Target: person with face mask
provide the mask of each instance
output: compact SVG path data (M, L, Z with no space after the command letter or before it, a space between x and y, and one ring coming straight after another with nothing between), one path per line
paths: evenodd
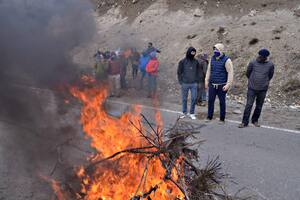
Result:
M208 66L207 72L205 80L205 88L208 89L208 108L207 121L212 121L214 112L214 107L216 96L218 96L220 105L220 122L223 123L225 122L226 110L226 95L228 91L232 85L233 81L233 65L231 59L225 55L224 50L224 45L219 43L213 47L213 55Z
M187 50L186 57L179 62L178 68L177 72L178 80L181 86L182 96L182 116L179 118L183 118L187 116L187 104L188 94L190 90L191 92L191 103L189 117L190 115L191 119L196 119L195 112L195 108L197 97L197 84L199 81L199 67L200 69L199 63L195 58L196 53L196 49L192 47L191 47Z

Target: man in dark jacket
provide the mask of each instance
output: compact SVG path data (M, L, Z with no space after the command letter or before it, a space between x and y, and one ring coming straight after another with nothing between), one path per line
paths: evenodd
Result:
M239 126L239 128L243 128L248 126L251 112L255 99L256 101L256 107L252 116L251 122L257 127L260 127L258 120L260 116L264 102L269 86L269 81L273 78L274 72L274 64L270 61L268 61L268 56L269 58L270 52L266 49L261 49L258 53L259 55L256 60L249 63L247 70L246 75L248 79L248 85L247 102L244 113L242 122Z
M190 47L187 51L186 56L184 59L179 62L178 68L177 72L178 80L182 88L182 109L183 115L180 117L183 118L187 115L187 104L188 94L190 90L191 92L191 99L190 116L192 119L196 119L195 114L195 109L197 94L197 84L199 80L199 62L194 58L196 54L196 49L192 47Z

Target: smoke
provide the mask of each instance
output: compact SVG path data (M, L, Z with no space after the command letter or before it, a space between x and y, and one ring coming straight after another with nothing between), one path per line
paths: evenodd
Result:
M15 84L29 85L52 88L58 85L69 82L75 79L78 72L78 67L72 63L69 53L73 48L85 42L93 36L94 30L94 22L91 14L91 6L87 1L81 0L49 0L45 1L37 0L0 0L0 62L0 106L6 110L1 112L9 115L13 114L15 110L19 111L18 116L11 117L20 117L20 113L24 113L30 106L26 104L24 106L20 100L26 98L28 100L26 92L20 89L15 88ZM5 101L8 97L9 95L9 100Z
M4 133L7 140L13 142L13 147L24 149L23 156L27 157L32 166L34 162L33 158L35 153L41 153L41 149L49 147L54 144L45 145L42 141L43 137L52 134L51 122L47 120L48 113L43 109L43 105L38 94L26 89L22 86L31 86L47 88L55 88L56 86L72 82L78 75L78 66L72 63L70 52L73 48L87 42L92 38L95 31L93 16L91 15L92 5L86 0L0 0L0 105L1 109L0 114L0 124L8 122L13 124L13 128L6 132L0 130L2 136ZM41 123L46 124L49 128L47 132L41 132L39 128ZM29 127L31 131L26 131L24 127ZM37 139L37 133L42 140Z
M57 82L68 81L74 77L76 69L71 62L68 54L70 50L90 38L91 38L94 28L92 17L88 12L91 8L87 2L82 0L49 0L45 1L37 0L2 0L0 3L0 25L1 29L0 36L0 53L1 57L0 62L2 76L10 77L10 82L15 81L19 82L20 80L30 82L34 84L38 83L43 85L56 84Z

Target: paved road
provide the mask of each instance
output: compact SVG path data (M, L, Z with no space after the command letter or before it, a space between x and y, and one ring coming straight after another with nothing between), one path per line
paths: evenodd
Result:
M230 188L233 189L247 187L253 191L253 194L258 194L260 199L281 200L300 200L300 132L294 131L277 130L270 128L249 128L241 130L233 123L227 123L224 125L219 125L216 121L206 125L202 130L201 138L206 140L205 144L200 147L200 151L203 161L206 161L207 157L220 155L220 159L223 161L224 171L231 175L239 185ZM3 120L0 123L0 200L23 200L27 199L36 200L47 200L49 196L45 194L51 192L49 186L38 178L33 180L32 174L37 175L36 173L47 174L51 171L56 160L56 153L50 153L54 158L45 160L45 158L49 158L48 153L42 159L36 158L45 162L33 167L32 162L35 152L40 152L40 148L36 149L30 148L37 144L41 146L40 140L45 142L45 139L41 138L32 137L30 130L25 130L19 127L22 131L15 137L11 137L16 128L14 124ZM165 109L160 109L166 126L175 122L179 112ZM128 110L128 105L118 103L108 102L107 106L111 114L117 115L121 112ZM78 127L79 125L77 120L78 114L78 106L74 111L68 115L61 117L69 122L72 117ZM153 109L144 106L143 111L147 116L153 116ZM48 110L54 110L55 106L55 100L51 104ZM51 101L51 96L43 98L41 101ZM196 121L196 123L205 123L202 121ZM53 115L54 123L57 118ZM40 123L45 124L49 123L49 118L47 123ZM57 141L53 144L57 145ZM77 155L77 153L71 155Z
M200 147L200 153L204 161L209 157L220 155L220 158L223 162L224 170L231 175L239 185L233 189L246 187L261 199L272 200L300 200L300 132L294 131L288 132L288 131L269 128L257 128L251 127L244 129L238 129L236 124L229 122L222 126L216 121L207 124L203 129L200 137L206 140L205 144ZM162 109L162 115L165 125L172 124L178 116L177 111ZM122 104L110 102L108 106L112 114L118 114L119 111L124 111L128 109L127 104ZM149 116L153 116L153 110L149 107L144 107L142 112ZM206 123L203 121L197 121L197 123Z

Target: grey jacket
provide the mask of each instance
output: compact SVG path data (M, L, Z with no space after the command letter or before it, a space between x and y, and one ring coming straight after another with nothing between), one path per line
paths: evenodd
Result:
M246 75L248 78L248 88L255 90L260 90L258 91L264 90L268 90L270 81L273 77L274 73L274 64L270 61L264 61L259 58L256 59L249 63L247 70Z

